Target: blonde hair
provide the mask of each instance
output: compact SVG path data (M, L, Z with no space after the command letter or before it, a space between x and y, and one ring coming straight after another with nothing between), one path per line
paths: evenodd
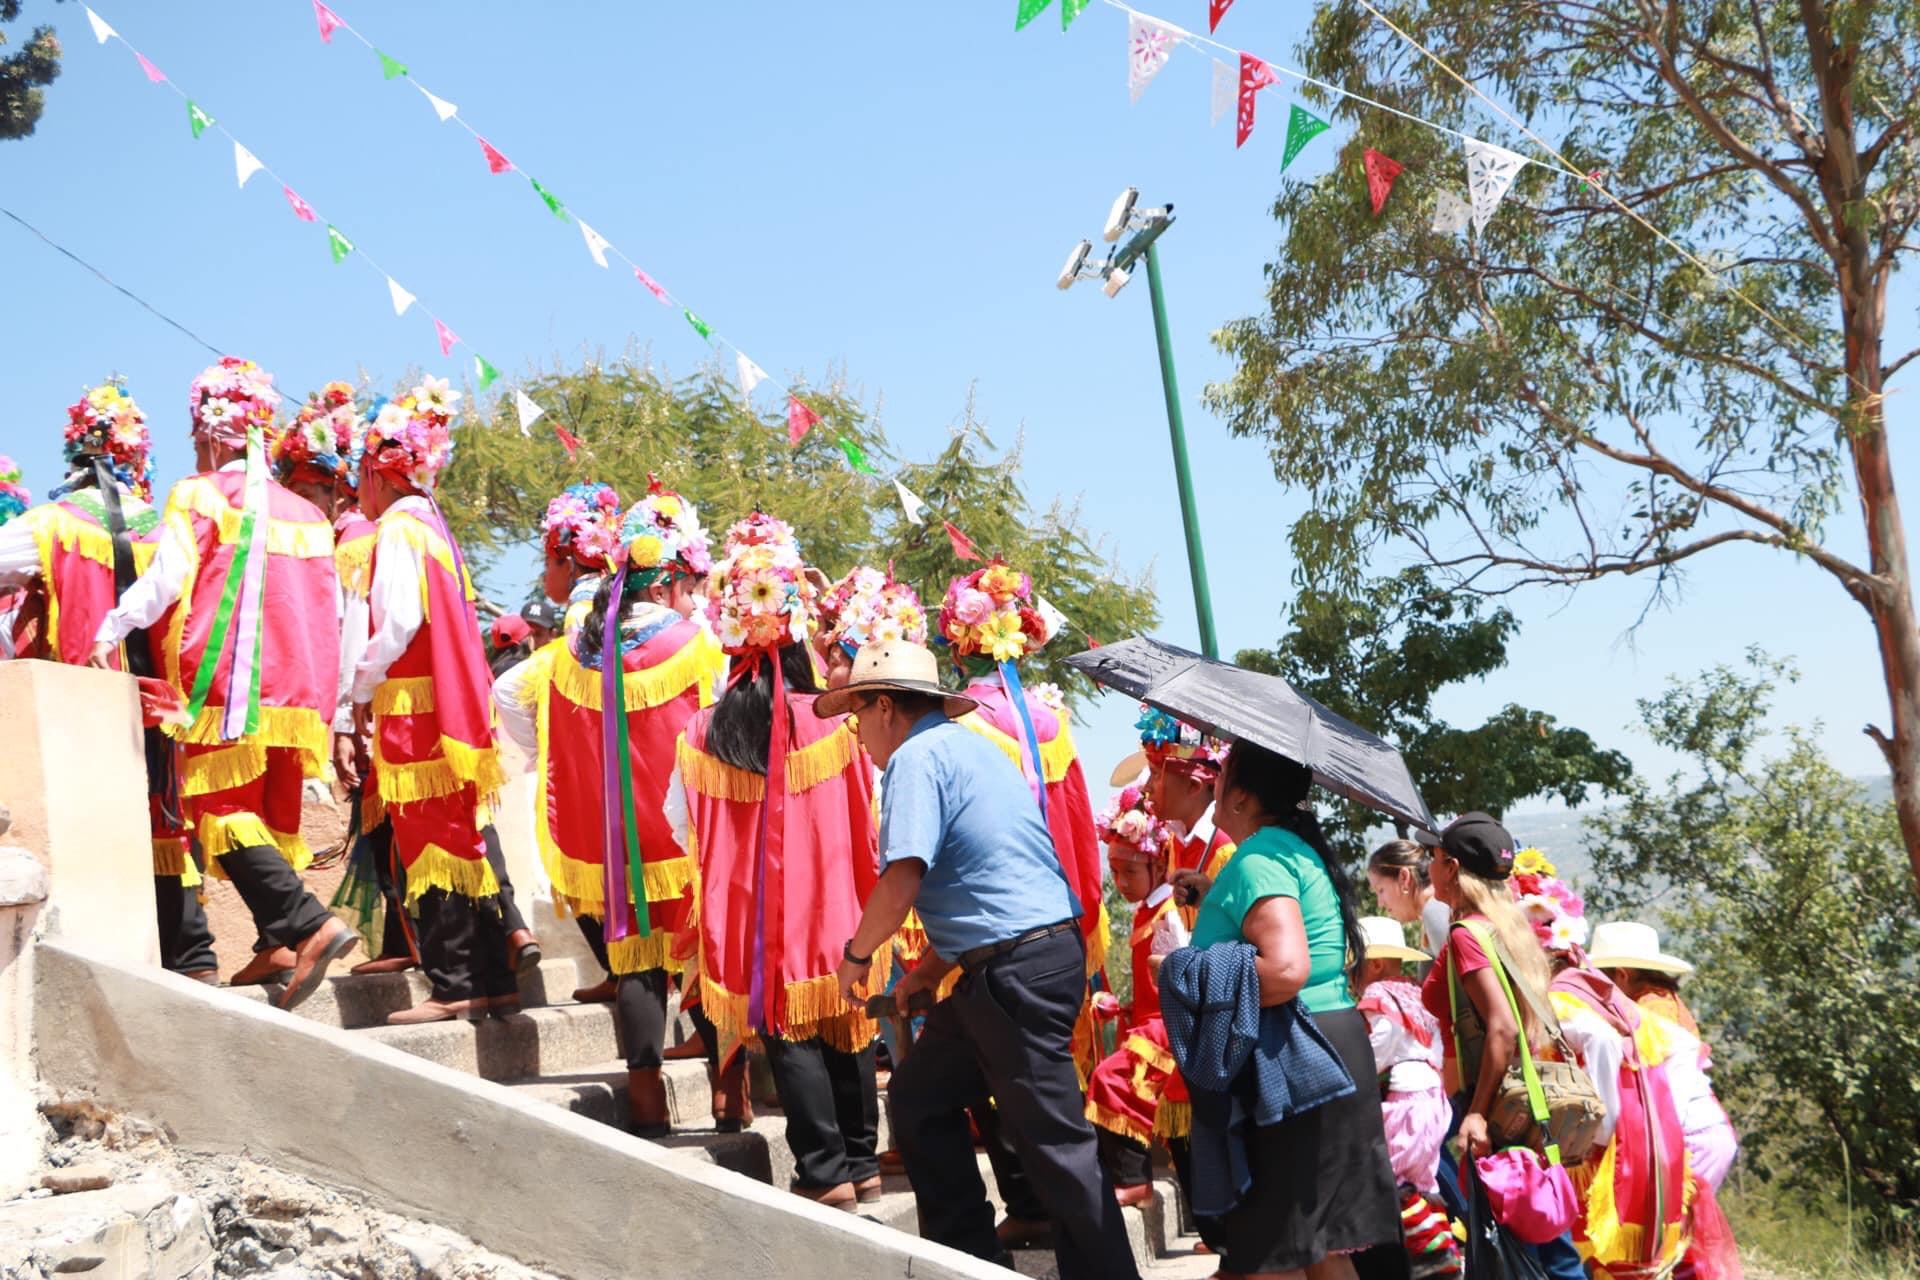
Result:
M1458 886L1461 903L1452 916L1456 922L1476 913L1485 916L1505 956L1509 979L1514 984L1520 1019L1529 1045L1537 1051L1546 1044L1546 1034L1523 991L1530 991L1541 1006L1547 1005L1550 980L1547 957L1527 919L1512 898L1508 882L1483 878L1463 865L1458 867Z

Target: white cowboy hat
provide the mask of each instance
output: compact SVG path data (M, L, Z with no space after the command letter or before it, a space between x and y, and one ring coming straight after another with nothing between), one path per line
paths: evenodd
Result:
M1646 970L1683 976L1693 971L1693 966L1684 960L1661 952L1658 932L1650 926L1632 921L1616 921L1602 924L1595 929L1588 952L1589 965L1597 969L1616 968Z
M853 702L863 696L886 692L905 692L942 698L947 717L957 719L976 709L977 701L940 686L938 662L929 648L903 640L864 645L855 655L847 685L823 694L815 702L815 713L826 718L850 712Z
M1361 917L1358 922L1364 945L1364 959L1388 959L1413 962L1425 962L1433 959L1428 953L1406 945L1404 931L1400 923L1385 917Z

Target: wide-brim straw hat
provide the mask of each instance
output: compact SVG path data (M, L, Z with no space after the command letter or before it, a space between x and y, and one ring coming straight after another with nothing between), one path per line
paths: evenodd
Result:
M1116 765L1110 775L1109 784L1116 787L1123 787L1137 783L1150 766L1145 750L1133 752Z
M1368 960L1387 959L1409 962L1425 962L1433 959L1428 953L1407 945L1402 925L1390 918L1368 916L1358 920L1364 946L1364 958Z
M1588 964L1597 969L1612 968L1646 970L1679 976L1693 972L1692 964L1660 951L1658 932L1652 926L1630 921L1617 921L1602 924L1595 929L1588 951Z
M947 717L957 719L976 709L977 701L940 686L938 662L929 648L900 639L867 645L857 651L847 685L821 695L815 702L816 715L831 717L849 712L857 699L879 693L902 692L942 698Z

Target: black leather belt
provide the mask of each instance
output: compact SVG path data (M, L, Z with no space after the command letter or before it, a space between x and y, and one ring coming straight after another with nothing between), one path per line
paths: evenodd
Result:
M960 954L957 961L961 968L970 971L997 957L1028 943L1078 928L1078 921L1069 919L1023 933L1007 940L986 945L969 950Z

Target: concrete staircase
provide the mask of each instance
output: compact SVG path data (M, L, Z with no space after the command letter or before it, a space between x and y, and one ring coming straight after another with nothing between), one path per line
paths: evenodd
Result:
M522 1012L505 1018L397 1027L383 1025L387 1015L428 997L428 983L420 973L330 977L296 1012L299 1017L350 1031L441 1066L507 1085L524 1096L624 1130L627 1124L626 1071L610 1006L572 1004L571 992L583 983L573 960L551 958L521 978ZM755 1117L751 1130L738 1134L717 1134L711 1121L711 1091L704 1063L684 1060L664 1066L675 1132L659 1144L776 1187L787 1187L793 1175L793 1159L785 1138L785 1123L765 1070L752 1071ZM1141 1273L1153 1280L1185 1280L1212 1275L1216 1259L1194 1253L1197 1237L1181 1234L1178 1186L1169 1173L1158 1181L1155 1202L1123 1211ZM904 1177L889 1174L881 1201L859 1207L860 1216L910 1234L918 1232L913 1197ZM1015 1256L1021 1275L1052 1276L1052 1252L1037 1249ZM680 1044L693 1033L690 1020L679 1013L677 1001L669 1006L669 1044ZM279 992L273 987L233 988L233 993L264 1002ZM882 1151L892 1147L884 1090L879 1137ZM992 1195L994 1183L982 1155L982 1177Z

